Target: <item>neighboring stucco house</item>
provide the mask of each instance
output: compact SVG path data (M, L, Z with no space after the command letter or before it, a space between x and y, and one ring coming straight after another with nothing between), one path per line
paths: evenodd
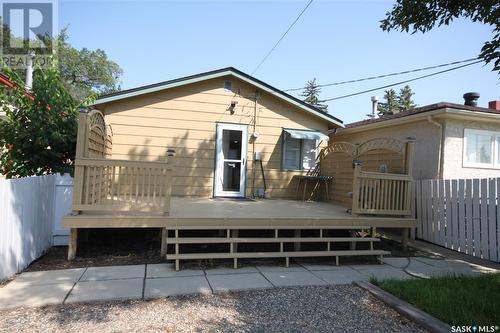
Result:
M329 131L342 126L341 120L236 69L231 67L222 69L127 90L104 96L97 100L93 107L103 113L113 132L113 148L111 158L149 161L164 160L167 154L166 147L175 148L176 154L172 190L173 196L224 197L244 197L256 194L264 187L263 170L267 187L266 194L273 198L295 197L295 186L291 184L293 176L303 174L314 167L320 146L326 146ZM262 162L252 163L256 152Z
M342 129L337 130L335 134L331 134L331 139L335 141L364 142L370 139L380 137L387 137L403 139L411 137L416 139L414 154L414 160L413 175L415 179L440 179L500 177L500 101L491 101L488 108L442 102L416 108L395 114L348 124Z

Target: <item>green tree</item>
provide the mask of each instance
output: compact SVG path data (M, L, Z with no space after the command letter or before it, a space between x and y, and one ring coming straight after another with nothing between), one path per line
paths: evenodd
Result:
M93 93L99 94L112 92L120 90L119 80L123 72L119 65L108 59L107 55L102 49L90 50L86 48L79 50L72 47L68 42L68 36L67 29L63 29L61 33L58 37L58 62L61 76L67 89L74 98L81 101L87 98Z
M429 31L436 26L449 25L454 19L462 17L472 21L490 25L493 27L493 38L485 42L480 52L479 57L487 63L493 62L494 67L493 70L500 72L500 2L497 0L397 0L390 11L386 12L386 18L381 21L380 27L385 31L396 30L413 33L420 32L424 33Z
M33 98L25 92L23 81L10 69L4 68L3 73L16 83L15 87L11 88L4 85L0 86L0 100L2 111L6 111L7 119L0 121L0 147L5 147L0 152L0 172L8 178L12 178L61 172L72 172L76 141L78 108L79 104L69 93L57 68L45 70L35 69L32 93Z
M320 95L321 90L317 83L316 82L316 77L312 80L308 81L304 90L301 94L302 97L304 97L304 101L309 104L319 109L323 112L328 112L328 106L324 104L322 104L319 98L319 93Z
M62 81L69 92L76 100L81 101L96 94L108 93L120 90L120 78L123 72L119 65L108 58L105 52L101 49L91 50L84 48L79 50L71 46L68 41L69 36L66 27L60 33L52 42L57 44L57 63ZM26 73L24 69L16 69L15 72L24 82ZM3 30L4 35L10 34L8 29ZM24 52L26 54L30 52L26 45ZM35 57L39 56L34 49ZM11 35L9 38L17 39ZM42 43L38 39L36 42Z
M399 112L399 105L398 96L395 90L393 89L388 89L390 90L386 90L384 94L384 98L385 102L382 102L378 104L378 113L380 116L384 115L393 114Z
M412 98L414 94L414 93L409 85L405 85L400 91L398 98L398 103L401 110L405 111L415 107L415 104Z
M412 98L414 93L409 85L407 85L400 89L400 91L398 95L394 89L385 90L384 97L385 102L378 103L378 112L379 116L394 114L399 112L408 110L416 106Z

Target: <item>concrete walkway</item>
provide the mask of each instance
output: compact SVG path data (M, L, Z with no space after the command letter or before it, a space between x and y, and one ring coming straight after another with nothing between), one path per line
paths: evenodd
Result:
M499 271L493 269L456 260L441 260L420 257L408 258L385 258L384 265L353 265L337 266L307 263L307 261L299 261L287 268L281 266L260 264L244 266L238 269L219 267L204 270L200 269L186 269L175 272L173 264L156 264L125 266L94 267L22 273L11 282L0 289L0 308L7 308L23 306L37 306L78 302L104 301L122 299L145 299L187 294L205 294L254 289L295 286L303 286L337 284L348 284L354 281L367 281L372 276L378 279L386 279L390 278L403 279L446 275L451 274L479 274Z

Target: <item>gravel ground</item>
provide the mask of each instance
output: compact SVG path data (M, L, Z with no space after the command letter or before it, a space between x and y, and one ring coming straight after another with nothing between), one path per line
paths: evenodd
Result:
M23 308L0 311L0 332L7 332L189 332L371 332L426 332L422 329L353 284L327 287L305 287L250 291L215 295L174 297L145 301L127 301L86 304L70 304L37 308Z

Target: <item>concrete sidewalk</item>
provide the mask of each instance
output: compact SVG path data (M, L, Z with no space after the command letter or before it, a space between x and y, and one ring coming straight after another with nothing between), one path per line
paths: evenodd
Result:
M493 269L456 260L442 260L419 257L411 258L385 258L383 265L353 265L339 266L315 264L299 261L287 268L281 266L260 264L244 266L238 269L219 267L204 270L200 269L187 269L175 271L173 264L156 264L125 266L94 267L84 268L22 273L10 283L0 289L0 308L7 308L25 306L37 306L81 302L103 301L125 299L146 299L186 294L205 294L265 288L338 284L348 284L354 281L366 281L372 276L378 279L386 279L390 278L403 279L446 275L451 274L479 274L499 271Z

